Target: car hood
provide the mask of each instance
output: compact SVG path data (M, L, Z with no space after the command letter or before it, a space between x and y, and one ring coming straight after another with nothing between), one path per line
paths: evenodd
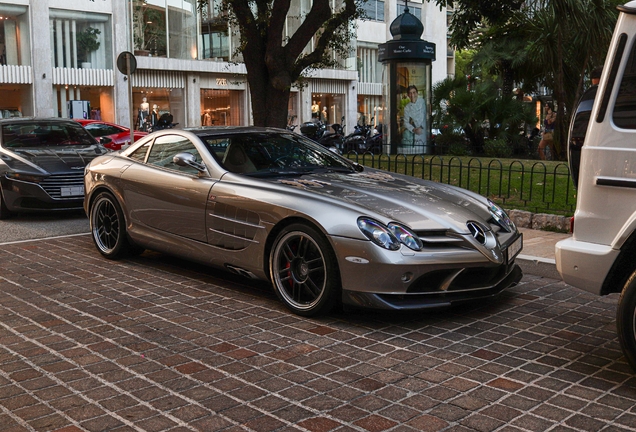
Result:
M492 218L486 198L472 192L452 186L392 173L365 168L363 173L341 174L330 173L305 175L301 177L270 180L305 195L309 194L326 201L338 201L343 205L353 207L369 216L381 217L389 221L398 221L404 223L417 230L432 229L447 229L452 227L458 232L467 232L466 222L471 220L488 224Z
M108 152L102 145L97 145L79 146L45 147L24 148L16 149L2 149L1 158L9 170L38 173L57 173L76 172L83 169L92 159Z

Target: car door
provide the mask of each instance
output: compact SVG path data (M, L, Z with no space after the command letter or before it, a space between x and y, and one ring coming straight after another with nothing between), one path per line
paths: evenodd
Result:
M205 213L208 195L215 181L206 176L199 176L197 170L191 167L183 167L175 165L172 158L178 153L187 152L195 155L198 162L203 161L195 145L188 138L175 134L157 136L144 161L132 164L122 175L124 198L132 223L142 224L160 231L203 242L207 240L205 223L206 217Z

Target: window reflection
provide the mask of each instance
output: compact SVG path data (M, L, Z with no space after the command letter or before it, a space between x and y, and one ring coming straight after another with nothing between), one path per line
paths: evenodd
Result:
M50 9L50 26L52 46L51 54L53 67L108 69L112 68L111 29L110 19L109 15L66 10Z
M0 65L30 65L30 58L29 33L27 7L16 5L0 4Z

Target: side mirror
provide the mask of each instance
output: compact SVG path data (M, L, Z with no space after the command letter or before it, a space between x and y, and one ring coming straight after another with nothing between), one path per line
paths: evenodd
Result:
M202 173L206 171L205 165L196 161L196 157L192 154L187 152L179 153L173 157L173 161L176 165L185 167L186 166L191 167Z
M114 141L110 138L105 136L103 136L99 138L99 140L100 144L104 145L112 143Z

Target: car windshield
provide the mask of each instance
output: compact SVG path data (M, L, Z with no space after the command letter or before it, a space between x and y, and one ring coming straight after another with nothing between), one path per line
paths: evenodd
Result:
M352 163L322 146L295 134L267 132L254 132L221 137L215 136L201 137L217 161L230 172L256 176L294 175L316 172L354 172L355 168Z
M2 146L11 149L21 148L48 147L76 145L92 145L96 143L94 139L81 125L72 123L40 122L35 121L33 122L24 122L2 125Z

